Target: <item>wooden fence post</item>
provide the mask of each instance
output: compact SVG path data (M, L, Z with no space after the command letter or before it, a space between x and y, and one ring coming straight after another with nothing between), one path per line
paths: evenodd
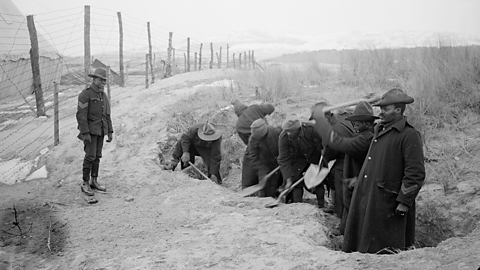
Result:
M194 70L197 71L197 52L195 52L194 55Z
M247 54L245 51L243 55L244 57L244 69L247 69Z
M251 68L251 63L252 65L251 58L251 52L252 51L248 50L248 68L252 69Z
M218 68L221 68L222 64L222 47L220 47L219 53L220 51L219 55L218 64Z
M187 37L187 71L190 72L190 39L191 38Z
M210 67L209 65L210 69L214 68L213 67L213 55L214 57L213 48L213 43L210 43L211 53Z
M239 53L239 69L242 69L242 53Z
M167 69L166 67L167 74L164 74L164 77L168 77L172 76L173 68L172 66L174 61L172 61L172 49L173 51L172 42L173 32L169 32L168 49L168 56Z
M175 52L175 48L172 48L172 64L171 69L172 75L174 75L176 70L176 63Z
M199 70L201 70L202 64L202 51L203 43L200 44L199 55Z
M58 83L56 82L54 82L54 89L53 93L54 103L53 105L54 109L54 146L57 146L59 143L59 111L58 94L59 90L58 89Z
M236 68L235 57L235 53L233 53L232 57L233 65L234 70Z
M87 87L90 79L89 80L88 74L90 74L90 65L91 67L90 58L90 6L86 5L85 4L84 11L84 61L85 79L85 83Z
M185 52L184 55L184 72L187 72L187 57Z
M227 43L226 52L226 59L227 57L226 67L229 68L229 46Z
M147 22L148 41L149 47L149 54L150 70L152 78L151 83L153 84L155 81L154 68L154 64L152 60L153 55L152 54L152 48L151 37L150 26L150 22Z
M255 66L256 62L254 58L254 50L252 50L252 57L253 69L255 69Z
M148 68L149 62L149 54L146 54L145 59L146 63L145 61L145 88L148 89L149 87L149 72Z
M120 82L120 86L123 87L125 86L124 65L123 60L123 28L121 12L117 12L118 19L119 25L119 62Z
M29 15L27 18L27 25L29 32L31 44L30 56L30 60L32 69L33 81L33 88L35 93L36 101L36 106L37 116L45 116L45 108L42 88L41 81L39 59L39 52L37 32L35 26L33 15Z
M112 99L110 89L110 66L107 66L106 69L106 76L107 80L106 82L107 90L107 94L110 101L110 103Z

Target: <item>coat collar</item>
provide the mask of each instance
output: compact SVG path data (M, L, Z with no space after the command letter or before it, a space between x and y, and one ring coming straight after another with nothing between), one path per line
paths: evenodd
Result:
M93 82L90 86L91 89L95 91L94 92L101 94L103 93L103 89L98 88Z
M379 125L381 124L375 126L375 134L379 134L376 136L380 136L384 134L393 129L395 129L401 132L404 130L406 125L408 125L408 122L406 121L406 117L403 117L398 120L392 123L390 123L384 126Z

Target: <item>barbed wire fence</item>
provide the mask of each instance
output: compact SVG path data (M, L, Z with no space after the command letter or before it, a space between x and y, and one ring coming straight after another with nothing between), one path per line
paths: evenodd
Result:
M238 69L255 69L255 60L254 51L232 50L228 44L205 43L192 40L187 36L170 32L166 29L153 23L143 21L120 12L84 6L57 11L25 16L21 14L0 14L5 23L0 24L1 39L0 44L0 139L2 143L0 149L0 172L4 178L2 182L12 184L30 174L32 169L32 161L43 149L60 143L60 130L74 129L77 124L75 118L78 94L91 82L87 75L92 73L95 68L101 67L107 69L108 79L106 89L111 100L126 98L133 89L149 88L153 84L163 79L182 73L211 69L233 68Z

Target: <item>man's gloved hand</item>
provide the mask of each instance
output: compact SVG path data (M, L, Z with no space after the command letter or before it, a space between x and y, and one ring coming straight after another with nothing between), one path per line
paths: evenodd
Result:
M284 182L277 190L281 193L286 190L292 186L292 180L291 178L287 178Z
M410 208L406 205L402 203L399 203L395 211L395 214L399 216L403 217L405 216L409 209Z
M113 135L114 134L110 133L109 132L107 140L105 141L109 143L110 142L113 140Z
M182 163L184 163L186 166L190 160L190 153L188 152L184 152L182 155L181 159Z
M348 184L348 188L351 190L353 190L355 188L358 181L358 178L356 177L352 177L354 178L347 179L349 180Z
M86 142L91 143L91 137L89 133L85 133L87 134L83 134L83 141Z

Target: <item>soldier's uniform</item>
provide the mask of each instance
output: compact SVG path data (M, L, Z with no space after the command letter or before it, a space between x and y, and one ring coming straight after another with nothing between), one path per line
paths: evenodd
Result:
M93 83L90 86L81 92L78 98L78 103L76 116L78 124L79 133L78 138L83 141L83 139L86 134L90 134L91 138L91 142L84 142L84 147L85 155L83 163L83 181L89 181L90 177L98 177L100 159L102 156L102 152L104 136L113 133L113 128L110 113L111 113L109 100L107 95Z

